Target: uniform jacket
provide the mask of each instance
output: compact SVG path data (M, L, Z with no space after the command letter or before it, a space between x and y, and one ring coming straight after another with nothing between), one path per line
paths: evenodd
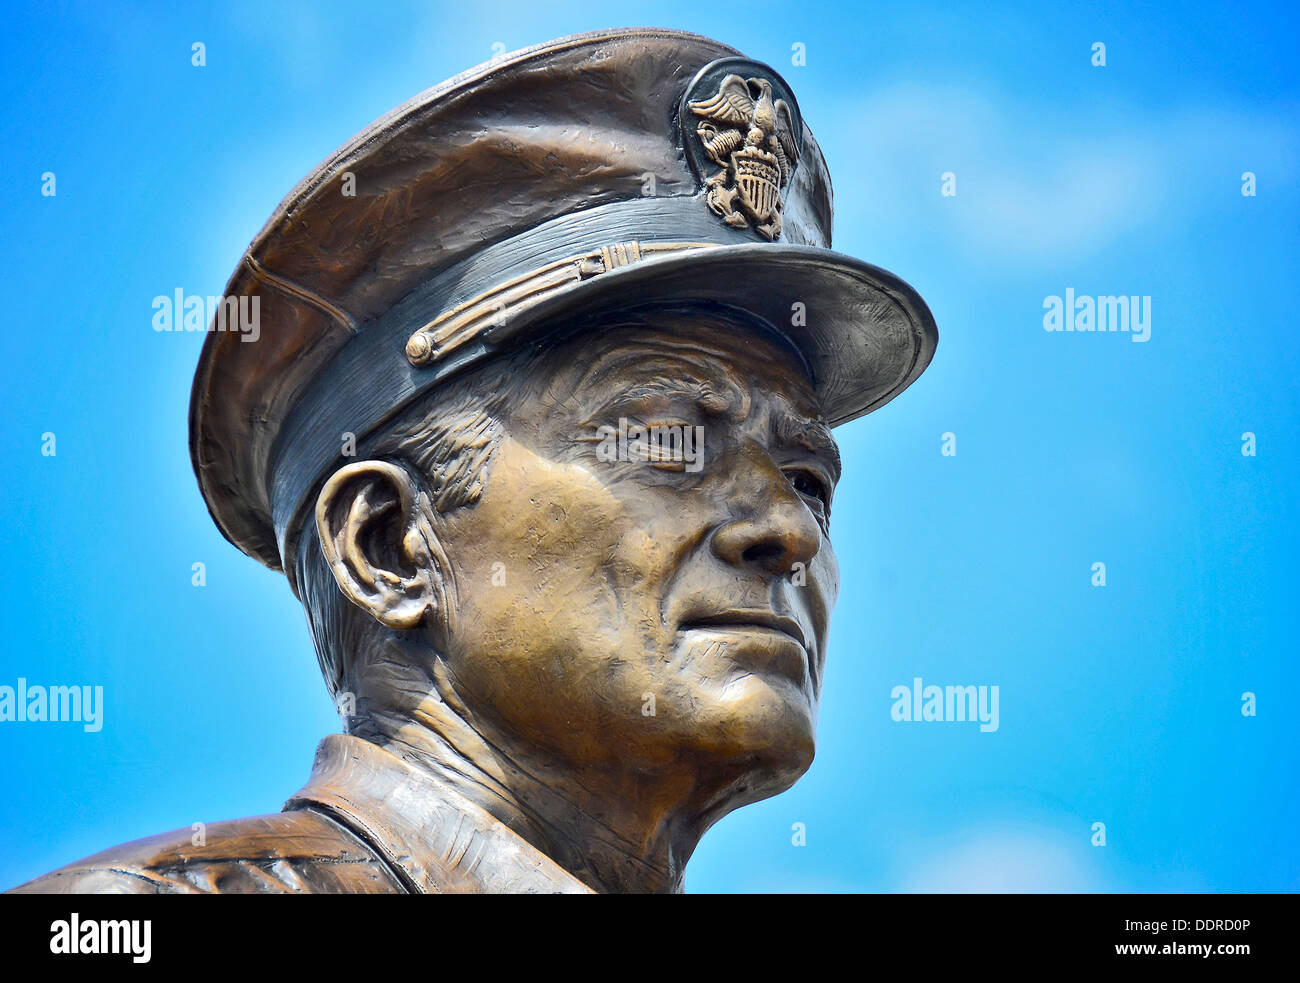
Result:
M188 828L128 843L76 862L12 889L16 893L592 893L590 889L495 818L431 774L366 740L336 733L320 742L309 783L288 801L281 813L208 825L205 845L196 845Z

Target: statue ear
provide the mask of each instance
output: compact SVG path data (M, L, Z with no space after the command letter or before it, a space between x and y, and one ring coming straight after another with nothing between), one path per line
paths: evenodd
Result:
M344 595L388 628L403 630L418 628L430 611L446 616L446 571L445 557L430 523L422 520L415 484L406 469L384 462L371 460L349 464L335 472L323 487L316 504L316 523L324 555Z

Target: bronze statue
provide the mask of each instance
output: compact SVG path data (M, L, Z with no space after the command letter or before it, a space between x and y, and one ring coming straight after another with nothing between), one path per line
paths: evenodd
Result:
M839 583L828 527L840 462L830 428L875 410L918 378L938 338L926 304L894 275L830 250L831 190L824 159L786 82L773 70L699 35L638 28L573 36L504 56L418 96L361 133L294 189L247 251L226 296L260 299L259 332L213 331L206 339L191 402L191 451L200 486L218 527L241 550L284 574L305 608L322 672L346 725L321 743L310 780L277 814L211 825L197 846L188 829L121 846L24 884L18 891L263 892L662 892L682 890L685 866L704 831L732 809L788 789L811 765L829 617Z

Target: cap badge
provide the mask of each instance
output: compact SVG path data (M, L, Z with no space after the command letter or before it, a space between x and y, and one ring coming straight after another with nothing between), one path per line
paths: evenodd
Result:
M696 123L695 134L708 161L720 168L705 180L708 206L729 226L741 229L752 228L771 242L781 235L784 194L798 162L801 144L796 108L774 91L773 79L760 76L747 78L734 73L723 76L709 96L691 101L689 89L685 102ZM700 89L707 85L710 65L702 71L691 88ZM752 62L745 67L762 68Z

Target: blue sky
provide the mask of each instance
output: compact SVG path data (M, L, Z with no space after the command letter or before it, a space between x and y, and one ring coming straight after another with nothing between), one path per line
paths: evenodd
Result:
M844 583L833 625L816 764L790 793L734 813L706 836L687 873L689 891L865 890L1294 891L1300 888L1300 761L1296 473L1300 195L1294 5L999 5L687 4L258 4L67 4L8 14L1 65L7 330L0 336L6 493L0 501L0 601L5 612L0 681L104 686L104 728L0 721L0 888L117 843L193 823L275 811L305 778L317 739L338 727L288 585L225 543L208 518L187 458L186 412L201 336L153 332L151 299L174 291L219 294L249 240L297 181L351 135L410 96L494 54L576 31L641 23L690 29L734 45L787 77L835 179L835 248L896 272L926 297L941 330L934 365L898 401L837 431L845 463L832 529ZM1044 298L1075 293L1151 297L1151 339L1043 331ZM893 721L890 691L912 682L999 686L1000 727ZM190 586L193 562L207 564L207 587ZM192 42L206 44L207 66L190 65ZM40 195L43 173L55 172L57 196ZM1257 456L1242 456L1242 433L1256 434ZM1106 587L1091 585L1093 563L1106 563ZM941 434L956 434L956 456L941 455ZM1240 712L1246 691L1257 694L1257 716ZM1092 846L1093 823L1106 823L1106 846ZM956 196L940 194L943 173L956 175ZM53 432L57 456L41 455L42 434ZM1241 195L1245 171L1256 174L1256 196ZM1096 41L1106 44L1106 66L1090 64Z

